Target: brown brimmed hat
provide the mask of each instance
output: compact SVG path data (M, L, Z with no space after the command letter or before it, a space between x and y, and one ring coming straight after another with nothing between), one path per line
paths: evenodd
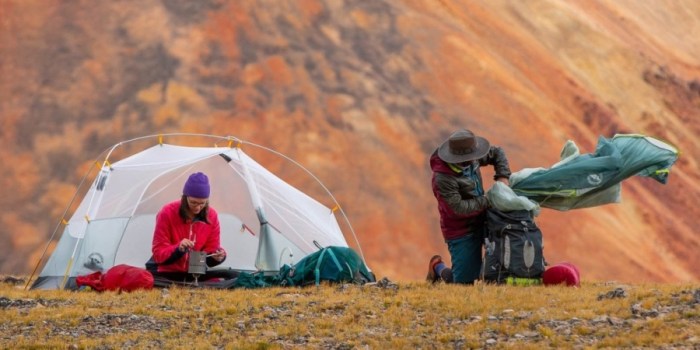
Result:
M484 138L474 135L474 133L468 130L463 129L453 133L446 141L442 143L438 149L438 154L439 158L448 163L460 163L481 158L487 154L490 148L490 143Z

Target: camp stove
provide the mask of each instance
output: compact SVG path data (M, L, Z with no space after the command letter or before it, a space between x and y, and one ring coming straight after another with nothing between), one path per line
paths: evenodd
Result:
M205 274L207 269L206 262L207 253L200 251L190 251L189 254L189 262L188 273L192 274L194 278L194 285L198 287L198 280L199 276Z

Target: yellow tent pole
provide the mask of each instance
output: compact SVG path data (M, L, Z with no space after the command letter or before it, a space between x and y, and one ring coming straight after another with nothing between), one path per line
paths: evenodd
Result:
M65 289L65 284L66 286L68 275L69 277L70 270L74 261L76 251L78 242L76 242L76 246L74 247L73 254L72 254L66 269L63 280L61 285L61 289ZM85 215L85 219L88 223L89 224L90 223L90 219L88 215Z
M67 266L66 271L65 271L63 280L61 284L61 289L64 290L67 282L68 275L73 263L74 259L72 256Z
M110 168L111 170L111 163L107 160L109 159L106 159L101 163L98 161L95 162L96 167L100 170L105 166Z

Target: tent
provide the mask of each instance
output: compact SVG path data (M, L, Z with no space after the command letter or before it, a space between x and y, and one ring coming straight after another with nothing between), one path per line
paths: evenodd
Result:
M104 159L98 158L99 172L71 217L58 225L54 235L64 225L63 233L32 287L38 289L74 288L76 276L107 270L115 265L124 264L142 267L151 255L151 242L157 213L164 204L180 198L184 182L191 173L201 171L208 175L212 188L210 203L218 211L221 228L221 244L228 252L228 257L220 267L250 272L259 271L274 274L285 264L291 265L322 247L331 246L349 247L335 215L342 214L362 256L362 251L347 218L328 189L314 176L297 162L273 150L231 137L193 134L168 134L148 136L118 143L106 152ZM243 151L243 145L255 147L282 157L302 169L325 190L335 209L329 208L281 179L261 165ZM196 147L163 143L164 137L177 139L192 136L228 143L225 147ZM150 141L152 146L112 163L108 159L117 150L137 141ZM35 272L47 253L46 248Z
M528 198L543 207L564 211L571 209L584 208L620 202L621 182L631 176L650 177L663 184L667 182L670 169L679 156L679 151L674 146L652 137L636 134L617 134L611 139L600 136L594 153L581 155L577 146L572 141L568 141L563 148L560 161L549 168L527 168L512 174L510 178L511 187L515 194Z

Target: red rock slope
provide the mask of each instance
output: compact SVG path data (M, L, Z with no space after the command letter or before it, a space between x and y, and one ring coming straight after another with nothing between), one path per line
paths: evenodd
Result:
M6 273L29 273L86 168L100 151L123 139L162 132L197 132L231 135L272 147L298 160L323 180L342 204L358 234L368 262L378 275L398 280L422 279L428 257L435 253L446 254L430 184L427 156L454 128L469 127L507 150L513 169L553 165L565 140L572 139L586 152L591 152L599 135L643 132L675 143L683 152L666 186L637 178L623 183L623 203L565 213L545 210L537 220L544 231L549 262L570 261L579 266L584 280L657 281L699 281L700 237L694 227L699 210L700 61L699 2L688 0L671 3L626 1L502 1L472 2L439 0L371 1L227 1L221 0L145 2L41 1L0 0L0 152L1 168L0 235L8 242L0 247L0 269ZM309 181L282 169L280 162L270 159L268 165L313 195L319 192Z

